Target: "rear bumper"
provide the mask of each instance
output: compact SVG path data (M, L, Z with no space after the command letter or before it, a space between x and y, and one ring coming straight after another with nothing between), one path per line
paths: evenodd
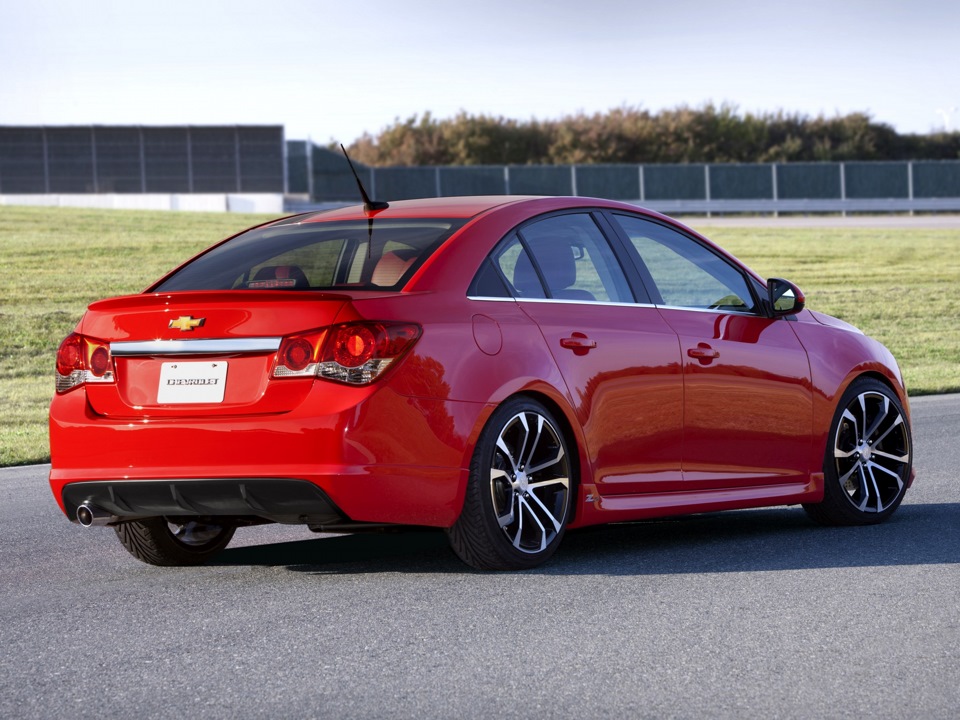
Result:
M465 492L471 442L485 411L484 404L405 397L385 387L349 409L331 413L328 405L312 397L293 411L275 415L125 419L94 414L82 389L55 398L50 410L51 467L50 485L56 499L71 521L80 502L89 501L120 517L168 515L242 516L319 525L338 521L449 527L459 516Z

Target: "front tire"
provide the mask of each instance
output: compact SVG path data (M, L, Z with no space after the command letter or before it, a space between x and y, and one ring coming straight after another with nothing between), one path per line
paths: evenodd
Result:
M235 527L202 522L198 519L154 517L119 524L113 528L122 545L137 559L149 564L160 566L189 566L202 564L224 549L233 537Z
M863 525L880 523L890 517L903 500L912 467L912 441L910 427L902 405L897 397L885 384L873 379L864 378L854 381L840 399L830 430L824 461L824 500L820 503L803 505L806 512L816 521L825 525Z
M544 562L555 552L563 537L570 514L573 485L572 461L564 435L558 423L544 406L531 399L515 398L502 404L491 416L474 451L464 506L458 521L446 532L453 550L467 564L480 570L512 570L532 568Z

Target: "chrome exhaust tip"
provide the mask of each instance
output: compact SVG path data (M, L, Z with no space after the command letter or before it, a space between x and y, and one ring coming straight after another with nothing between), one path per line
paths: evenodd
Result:
M76 518L79 524L84 527L99 526L104 526L115 520L111 514L104 510L88 503L83 503L77 509L76 514Z

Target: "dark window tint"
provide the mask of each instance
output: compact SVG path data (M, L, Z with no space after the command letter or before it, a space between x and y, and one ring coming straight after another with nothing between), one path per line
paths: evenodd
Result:
M606 239L590 215L581 213L552 216L529 224L519 229L519 234L532 253L541 277L546 283L551 297L557 299L611 302L634 302L633 296L623 272Z
M541 281L533 265L527 252L516 233L511 233L496 250L493 256L493 262L512 287L513 295L518 298L547 298Z
M621 267L605 237L588 213L573 213L552 216L529 223L505 237L479 270L471 286L471 294L480 297L514 297L520 299L558 299L588 302L633 302L634 298Z
M188 264L154 287L153 291L236 289L281 289L304 290L355 289L383 289L398 290L431 253L465 221L459 220L418 220L374 221L371 228L366 221L297 223L285 223L248 231L216 247Z
M669 306L747 312L754 310L754 302L746 280L740 270L705 246L686 236L662 225L632 216L616 215L617 219L629 238L650 275L662 300L661 304Z
M488 257L482 264L468 291L468 296L490 298L495 297L510 298L511 294L492 259Z

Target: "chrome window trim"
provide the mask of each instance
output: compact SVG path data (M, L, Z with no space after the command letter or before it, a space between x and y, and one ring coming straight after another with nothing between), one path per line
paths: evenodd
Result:
M752 310L736 310L713 308L700 308L666 305L659 305L651 303L627 303L562 299L548 298L513 298L468 296L468 300L477 301L531 303L556 304L569 304L593 306L654 308L665 310L674 310L701 313L706 313L758 317L758 313Z
M162 355L224 354L241 353L272 352L279 349L282 337L262 337L260 338L243 338L137 341L111 342L110 347L111 356L119 357Z
M517 302L516 298L510 297L504 297L470 296L468 294L467 299L471 301L503 302Z
M645 307L649 308L656 307L655 305L646 303L626 303L603 301L594 301L548 298L512 298L468 296L468 300L479 301L507 302L530 303L561 304L570 305L568 304L591 306L624 307Z
M706 313L732 315L758 317L763 317L754 310L737 310L713 308L700 308L680 306L664 305L657 305L658 308L664 310L675 310L702 313Z

